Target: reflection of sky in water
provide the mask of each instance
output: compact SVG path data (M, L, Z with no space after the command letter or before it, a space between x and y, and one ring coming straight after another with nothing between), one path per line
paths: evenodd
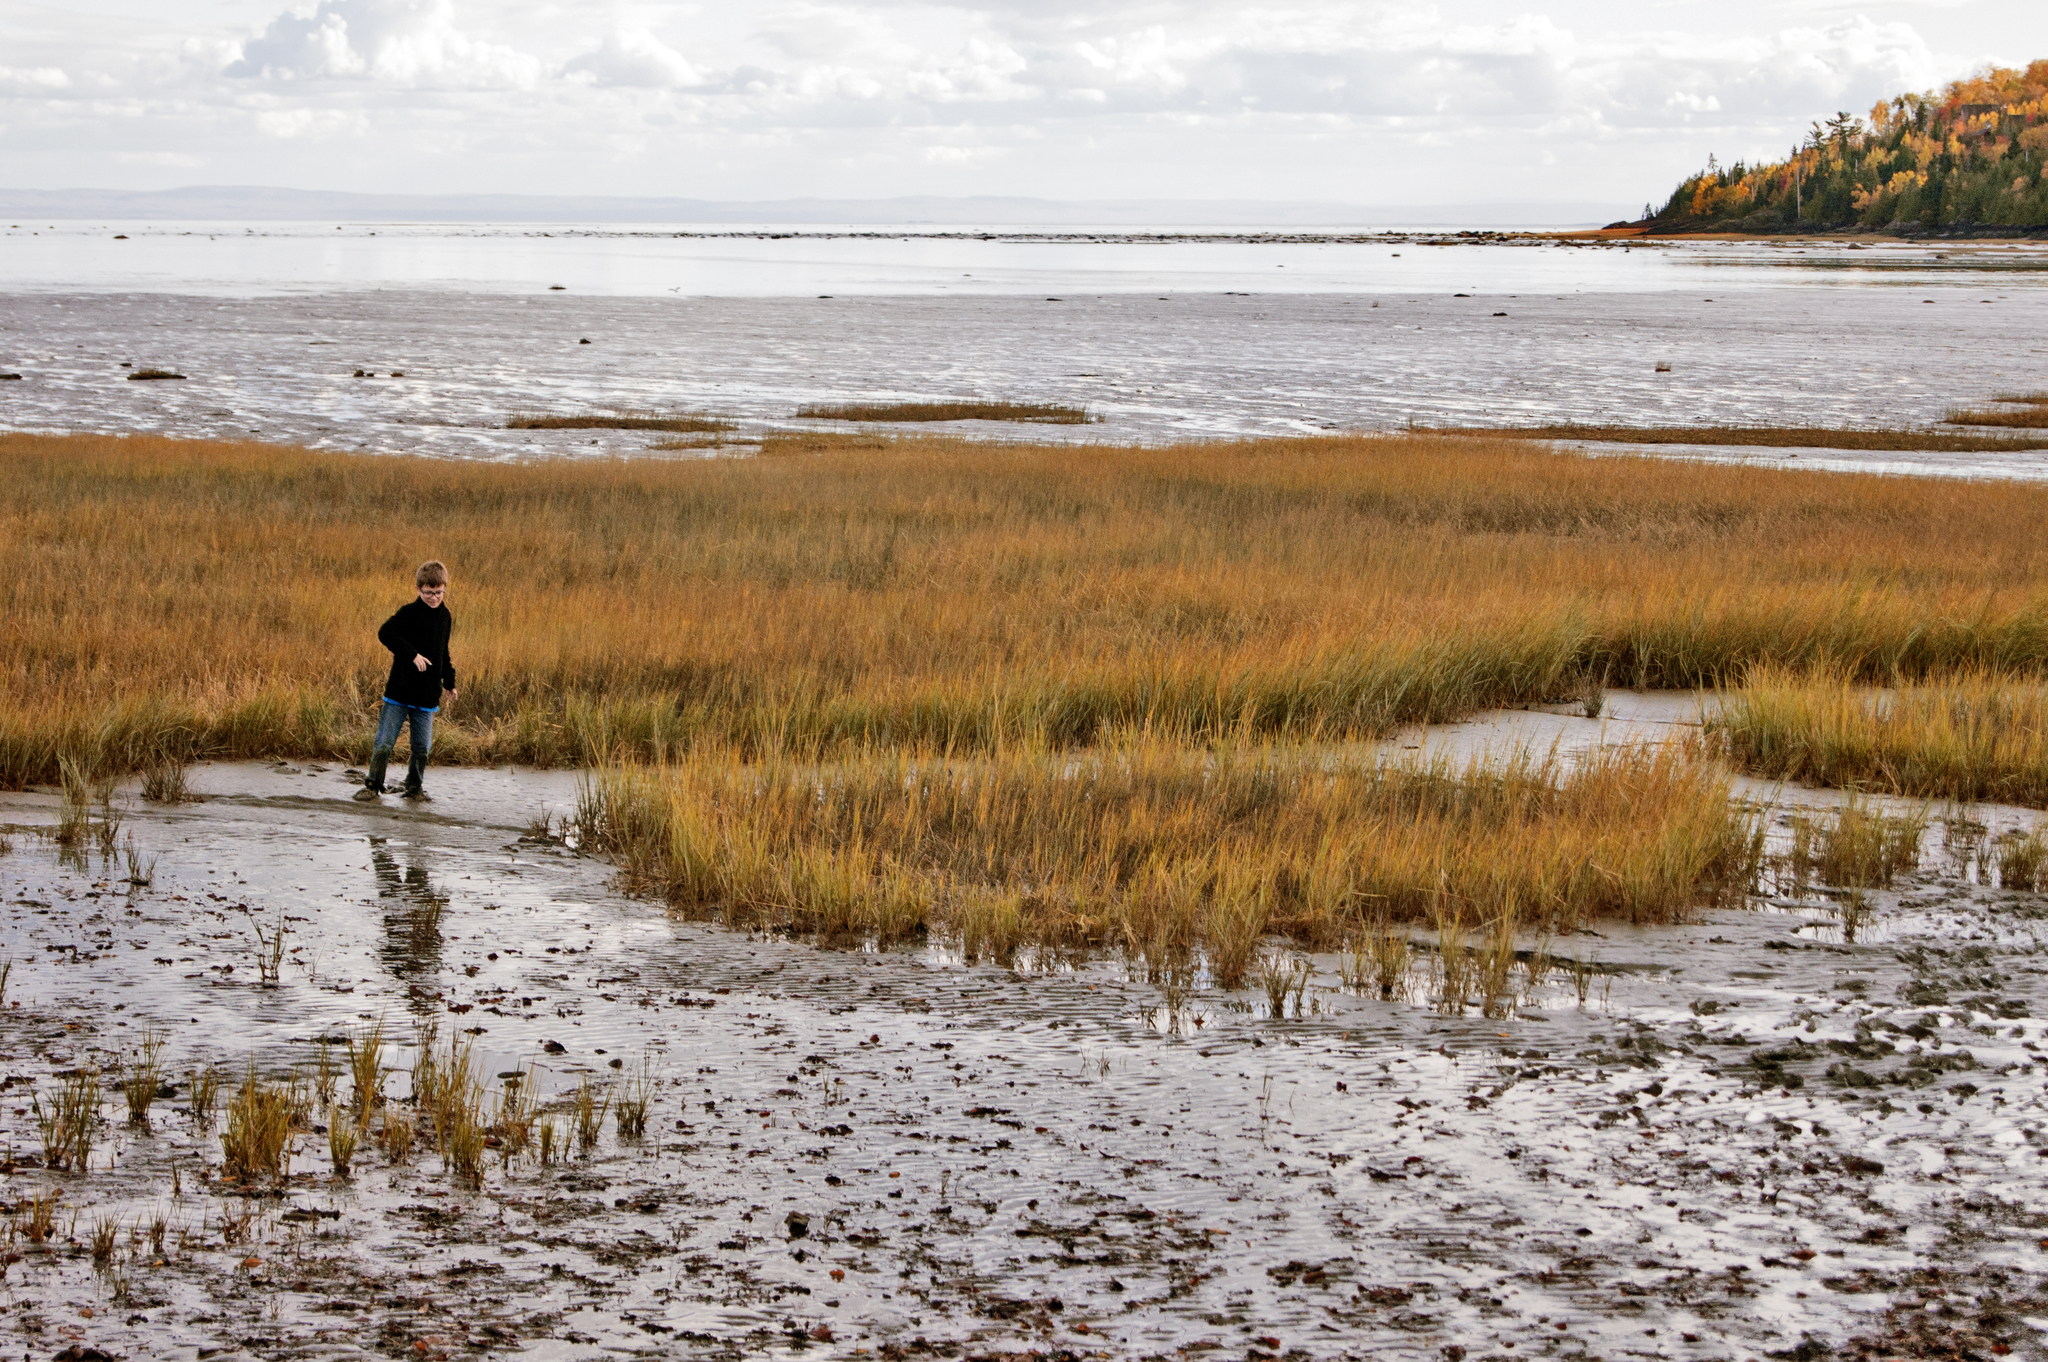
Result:
M326 447L490 458L645 451L653 437L615 432L506 432L506 416L525 411L706 410L736 419L744 436L788 425L798 404L821 400L977 397L1083 404L1105 420L1083 427L954 426L981 437L1143 442L1427 425L1571 421L1630 424L1930 425L1951 407L2015 388L2048 388L2048 272L1955 269L1959 261L2026 263L2038 249L1879 246L1853 256L1856 269L1810 267L1850 258L1742 242L1655 248L1374 244L687 238L450 227L328 231L297 223L250 236L100 228L29 237L26 224L4 236L12 292L0 294L0 369L25 375L0 387L0 426L265 438ZM1792 466L2035 477L2048 465L2041 457L1665 449L1663 456L1782 460ZM187 373L185 382L126 383L123 362Z

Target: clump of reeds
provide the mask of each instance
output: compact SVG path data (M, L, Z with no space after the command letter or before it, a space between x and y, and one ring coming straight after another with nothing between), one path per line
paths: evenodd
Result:
M2035 890L2048 889L2048 839L2040 826L2023 834L2015 831L2000 838L1996 845L1999 883L2004 888Z
M1276 950L1264 954L1259 961L1257 979L1268 1001L1268 1016L1274 1020L1287 1019L1290 1000L1297 1019L1306 1015L1304 1004L1307 986L1312 973L1312 963L1296 953Z
M615 1106L615 1118L618 1135L623 1139L638 1140L645 1134L649 1109L655 1085L655 1079L647 1061L643 1059L642 1067L638 1076L618 1093Z
M1406 928L1396 924L1389 916L1382 914L1372 920L1347 943L1340 965L1344 986L1358 992L1376 996L1385 1002L1405 997L1413 961L1413 951Z
M80 1068L65 1077L46 1105L41 1091L31 1095L31 1106L43 1141L45 1166L88 1173L97 1129L102 1092L101 1079L97 1068Z
M316 1041L317 1057L312 1070L313 1095L318 1108L324 1112L334 1104L338 1084L339 1071L334 1059L330 1043L324 1037Z
M329 1112L328 1140L331 1165L335 1178L346 1180L351 1175L352 1163L361 1132L351 1111L337 1109Z
M219 1070L210 1064L193 1069L190 1074L190 1108L196 1123L202 1127L212 1124L218 1103L218 1096L222 1080Z
M1454 900L1435 904L1434 921L1436 940L1431 960L1434 987L1433 1005L1443 1015L1462 1016L1468 1006L1474 974L1472 954L1467 939L1469 928L1465 905Z
M52 1189L47 1192L30 1196L21 1206L13 1223L14 1232L31 1244L39 1246L46 1242L54 1232L56 1203L61 1194L61 1189Z
M274 922L267 924L252 910L246 911L256 941L254 952L261 985L265 987L277 987L280 981L281 965L290 929L283 910L279 910Z
M133 889L148 887L152 884L157 858L153 856L144 856L135 843L131 832L122 847L124 861L127 867L125 881Z
M1799 816L1793 820L1793 844L1786 858L1795 888L1817 877L1822 884L1854 890L1891 887L1899 876L1918 869L1921 844L1931 817L1925 806L1902 813L1887 813L1852 795L1845 803L1823 817Z
M565 1141L559 1125L555 1118L551 1116L542 1118L537 1122L538 1154L540 1164L544 1167L552 1166L565 1148Z
M1839 668L1799 669L1759 666L1748 673L1740 686L1724 689L1707 727L1723 751L1744 769L1769 777L1958 801L1994 801L2048 807L2048 685L2038 675L1974 668L1915 680L1903 678L1880 690L1861 685Z
M613 1099L613 1091L610 1084L598 1089L586 1077L580 1083L572 1102L571 1114L579 1148L586 1156L595 1148L601 1136L604 1121Z
M410 1158L416 1139L416 1126L411 1114L401 1107L394 1105L383 1107L383 1118L378 1130L378 1143L388 1161L393 1164L403 1164Z
M117 1243L119 1226L118 1219L109 1215L95 1218L90 1237L91 1256L96 1266L103 1266L111 1260Z
M239 1182L282 1181L288 1171L291 1138L304 1102L294 1083L259 1080L252 1060L245 1079L229 1103L226 1127L222 1135L223 1177Z
M499 1095L497 1112L491 1128L501 1141L504 1162L508 1165L525 1151L533 1141L538 1105L538 1091L531 1066L525 1072L504 1079Z
M1268 933L1320 947L1343 941L1357 902L1376 902L1390 922L1432 919L1448 896L1490 921L1507 902L1544 905L1530 929L1563 929L1593 918L1670 922L1696 905L1735 900L1747 891L1759 858L1758 828L1730 803L1725 773L1674 748L1613 748L1570 765L1526 754L1459 767L1441 759L1390 761L1270 748L1200 750L1143 736L1082 757L1018 748L1000 758L967 760L889 752L827 766L696 754L658 769L607 765L590 778L578 817L590 845L618 855L630 884L691 912L855 942L917 930L960 931L975 955L999 958L1025 941L1063 949L1114 944L1153 961L1187 956L1198 946L1218 984L1238 988ZM877 918L876 903L919 906L895 918Z
M514 416L506 422L506 428L530 430L576 430L597 429L705 433L729 431L736 428L733 422L701 414L637 412L639 413L560 415L535 414Z
M61 846L74 847L83 843L89 834L92 795L86 771L78 759L68 752L57 756L57 767L60 778L61 804L55 839Z
M154 803L171 804L193 801L196 797L189 787L189 767L186 760L172 752L166 751L153 756L144 767L141 792L144 799Z
M358 1123L367 1125L384 1102L383 1087L387 1073L383 1060L384 1050L383 1024L380 1019L367 1031L350 1037L347 1042L351 1083L351 1102Z
M481 1177L486 1132L481 1115L483 1085L471 1037L452 1036L445 1054L433 1055L435 1027L423 1027L414 1071L415 1107L430 1123L446 1169L451 1175L473 1182Z
M795 414L796 418L867 422L898 422L909 423L977 420L1048 424L1086 424L1091 419L1085 408L1062 404L967 400L951 401L882 403L874 402L823 403L801 406Z
M149 1110L161 1087L163 1079L161 1053L165 1040L164 1033L146 1026L137 1054L127 1067L121 1082L131 1123L146 1126Z

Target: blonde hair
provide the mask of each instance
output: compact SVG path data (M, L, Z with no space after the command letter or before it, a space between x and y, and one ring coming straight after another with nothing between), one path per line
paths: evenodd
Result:
M416 572L416 587L435 585L446 586L449 575L445 564L439 560L429 560L419 566Z

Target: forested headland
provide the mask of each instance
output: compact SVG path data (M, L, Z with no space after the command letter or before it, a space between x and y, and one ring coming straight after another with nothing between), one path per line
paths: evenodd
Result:
M1663 207L1636 224L1658 231L1725 231L1771 233L1859 228L1900 231L1957 229L2048 228L2048 186L2041 173L2048 154L2048 59L2018 69L1997 67L1934 92L1902 95L1874 106L1864 120L1845 111L1812 126L1802 144L1781 161L1759 165L1715 163L1680 184Z

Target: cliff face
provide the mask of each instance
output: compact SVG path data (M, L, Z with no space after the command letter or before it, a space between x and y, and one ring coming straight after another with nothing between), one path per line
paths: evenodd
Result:
M1661 231L1728 231L1768 233L1858 227L1874 229L2048 228L2048 185L2044 185L2043 164L2048 158L2048 59L2020 69L1998 68L1927 94L1903 95L1873 107L1866 122L1845 112L1812 127L1805 141L1783 161L1759 166L1714 164L1680 184L1664 206L1641 223Z

